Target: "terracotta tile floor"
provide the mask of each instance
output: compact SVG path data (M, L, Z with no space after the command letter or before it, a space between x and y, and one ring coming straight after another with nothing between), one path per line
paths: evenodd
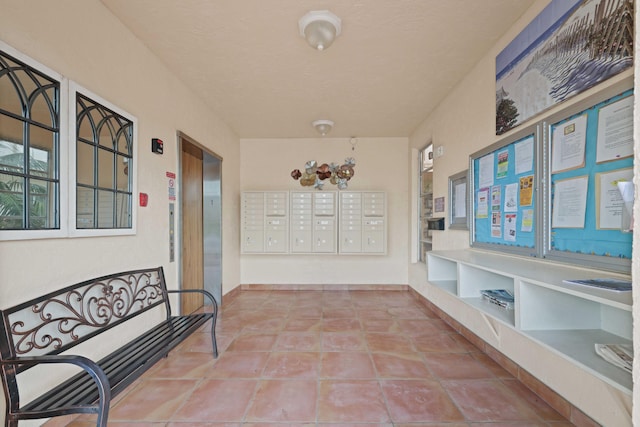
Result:
M177 427L200 426L299 426L340 427L350 425L361 427L479 426L567 426L571 424L417 301L411 293L402 291L250 291L242 292L221 311L217 331L220 357L212 359L209 335L205 329L191 337L122 394L112 405L109 424L116 426L158 426ZM93 426L91 417L81 416L69 422L68 426Z

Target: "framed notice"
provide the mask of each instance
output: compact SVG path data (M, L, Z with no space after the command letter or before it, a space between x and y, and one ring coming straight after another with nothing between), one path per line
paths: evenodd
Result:
M633 168L625 168L596 174L596 219L597 229L609 229L620 230L622 226L622 217L624 206L623 196L618 185L621 182L632 182L633 178Z
M634 96L632 95L621 99L609 105L600 108L598 115L598 127L597 140L596 163L607 162L633 156L633 108Z
M586 204L588 188L588 175L556 181L554 190L552 214L552 228L584 228L586 211Z
M468 215L468 197L469 193L468 188L468 170L465 170L449 177L449 193L450 197L449 218L450 229L468 229L468 223L467 219Z

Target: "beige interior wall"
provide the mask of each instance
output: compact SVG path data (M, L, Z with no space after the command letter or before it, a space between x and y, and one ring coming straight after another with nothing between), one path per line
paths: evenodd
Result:
M72 80L111 103L138 118L138 191L149 194L148 207L138 207L137 234L133 236L44 239L0 242L0 305L4 308L64 286L93 277L134 268L163 265L169 286L176 288L179 268L177 262L169 263L169 208L167 171L178 173L177 131L184 132L223 158L222 195L224 232L223 239L223 294L239 284L238 241L239 204L238 200L240 156L238 138L195 94L189 90L97 0L74 0L58 1L40 0L20 1L0 0L0 40L27 56ZM151 153L151 138L161 138L164 142L164 155ZM138 328L131 324L123 334L138 334ZM88 350L90 354L102 352L102 348L93 347ZM27 382L25 389L36 386ZM106 342L105 349L114 342ZM175 208L179 215L179 202Z
M425 120L413 133L409 139L410 148L418 149L431 139L435 147L443 146L444 156L434 159L434 197L444 197L448 201L448 176L468 168L469 155L509 135L495 136L495 57L519 32L549 4L549 0L539 0L525 13L463 80L450 93L446 98ZM448 230L434 232L434 249L439 250L467 248L469 244L469 231ZM531 119L537 121L544 116L550 115L561 109L578 102L599 90L637 73L638 65L636 61L635 70L628 70L600 85L573 98ZM411 286L421 293L425 294L426 268L423 263L410 263L409 268L409 279ZM632 269L634 286L634 316L636 326L640 317L640 307L637 303L640 293L638 255L638 248L635 244ZM635 118L635 155L638 159L640 147L640 124L637 112ZM640 391L634 391L634 415L635 425L640 419ZM640 223L640 207L637 202L635 208L636 215L635 238L638 238ZM634 338L636 355L640 350L640 333L638 328L634 328ZM636 195L639 183L639 167L636 162L635 169ZM417 221L417 212L411 211L412 222ZM411 194L419 194L414 181ZM638 380L639 370L635 369L634 379ZM571 384L579 391L581 384ZM636 23L640 15L636 9ZM636 25L636 40L639 32ZM636 110L639 102L636 96ZM521 126L525 126L530 122L524 122ZM636 58L639 52L636 47ZM636 366L640 363L636 358Z
M386 192L388 205L388 255L329 255L325 254L241 255L241 284L407 284L407 263L409 248L406 220L408 216L409 193L406 178L406 168L397 166L408 163L407 138L358 138L354 151L348 138L325 138L311 139L241 139L241 187L243 191L258 190L314 190L314 187L304 187L290 177L290 172L294 169L304 170L305 163L310 160L317 160L318 164L334 162L341 165L348 156L356 159L355 175L349 182L347 190L360 191L374 190ZM326 184L324 190L335 191L337 186Z
M549 2L549 0L539 0L530 8L449 94L412 134L409 139L409 146L414 149L422 148L426 142L431 140L435 149L441 146L445 154L434 159L434 198L443 197L448 202L448 177L458 172L468 169L469 155L506 137L511 133L495 136L495 57L528 23L532 21ZM439 250L467 248L469 244L469 231L449 230L447 222L446 230L433 232L433 248ZM577 102L606 86L627 78L633 74L633 70L628 70L600 85L548 110L515 128L512 132L516 132L528 124ZM409 267L410 284L418 288L426 282L425 264L421 263L412 263ZM448 203L445 203L444 217L448 218ZM412 194L418 194L418 189L412 187ZM416 211L410 214L417 220Z
M347 140L320 139L308 140L242 140L239 149L237 137L191 92L181 83L118 21L96 0L67 0L63 2L0 0L0 39L139 118L139 167L139 191L149 193L149 206L138 210L138 232L136 236L0 242L0 304L5 307L69 283L123 269L164 264L169 282L175 282L179 268L168 259L168 209L166 171L177 172L176 130L181 130L223 158L223 293L241 283L270 280L277 268L289 267L290 257L239 256L239 190L300 189L299 184L290 181L289 170L303 166L307 160L340 161L351 152ZM412 198L418 192L411 178L415 163L408 153L432 140L436 147L443 146L445 154L434 162L435 197L447 196L447 176L467 168L468 155L494 142L495 55L548 4L548 0L538 0L408 139L371 140L373 149L366 149L365 138L353 154L359 162L350 190L383 189L390 195L389 255L385 257L307 257L287 279L313 283L316 272L337 271L329 278L338 282L347 280L376 282L380 276L384 282L409 283L419 291L426 281L425 264L411 263L407 272L410 248L410 236L416 222L415 204ZM434 234L435 249L458 248L468 246L468 233L447 230ZM150 140L155 137L165 140L165 155L159 156L150 152ZM374 267L366 276L353 274ZM635 285L634 302L640 293ZM590 92L568 102L576 102ZM260 276L253 275L252 268L256 268ZM639 127L636 118L636 142ZM634 261L634 274L639 269Z

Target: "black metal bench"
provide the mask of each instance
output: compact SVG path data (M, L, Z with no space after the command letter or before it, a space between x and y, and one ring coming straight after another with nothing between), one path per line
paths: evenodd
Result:
M17 427L18 420L46 418L78 413L98 413L97 426L106 426L111 398L123 390L191 334L210 321L213 356L218 356L215 334L215 327L218 307L214 298L209 292L201 290L167 290L162 267L114 274L76 284L8 309L0 310L0 364L3 387L7 405L5 426ZM80 355L61 354L71 348L90 339L100 339L99 334L152 309L162 310L166 311L166 319L97 362ZM80 367L82 371L48 390L27 404L21 405L17 374L40 364L71 364ZM173 316L169 302L169 293L199 292L206 296L212 309L187 315Z

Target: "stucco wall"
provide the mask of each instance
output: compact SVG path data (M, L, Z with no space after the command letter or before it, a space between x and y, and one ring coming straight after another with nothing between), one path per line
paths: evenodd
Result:
M495 57L511 40L549 4L549 0L539 0L523 15L463 80L450 93L413 133L408 140L411 149L420 149L430 140L435 147L443 146L445 155L434 160L434 197L448 197L448 176L468 168L469 155L509 135L495 136ZM469 232L448 230L434 232L433 248L438 250L465 248L469 246ZM628 70L602 84L536 116L530 121L538 121L544 116L551 115L559 110L582 100L597 91L637 73L638 66L636 62L635 70ZM411 286L424 295L426 287L426 269L423 263L409 263L409 281ZM638 248L635 244L632 270L634 286L634 325L638 325L640 310L637 302L640 297L640 285L638 281ZM640 146L639 117L635 113L635 157L638 158ZM635 389L633 398L634 424L640 419L640 409L636 403L640 402L640 393ZM638 328L634 328L634 338L636 355L639 351L640 334ZM640 208L636 202L635 211L636 224L634 238L638 239L638 220L640 216ZM639 166L635 164L636 195L638 187ZM417 194L418 190L413 183L411 194ZM416 211L412 210L413 223L417 220ZM579 392L581 385L577 383L572 386ZM635 369L634 378L638 378L638 369ZM639 15L636 9L636 23ZM528 122L524 122L520 126L526 126ZM594 399L594 406L599 403ZM637 358L634 366L638 366ZM636 40L638 32L636 25ZM636 97L636 110L638 106Z
M186 87L98 1L74 0L55 2L40 0L23 2L1 0L0 5L0 40L27 56L70 79L138 118L138 191L149 194L149 206L138 209L137 234L133 236L86 238L67 238L0 242L0 306L7 307L68 284L113 272L142 267L163 265L169 286L177 287L179 264L169 262L168 206L167 171L178 172L177 130L184 132L223 158L223 221L225 225L223 248L223 293L228 292L239 283L238 241L239 141L236 135ZM160 138L165 142L163 155L152 154L151 138ZM131 325L119 335L138 334L138 327ZM86 350L91 354L104 352L102 348L92 347ZM34 384L27 381L23 388L28 391ZM121 340L123 336L113 336L112 340ZM106 341L104 348L114 343Z
M409 250L407 225L409 192L406 180L407 169L397 166L406 164L408 160L407 138L357 138L354 151L348 138L324 138L313 139L241 139L241 187L243 191L258 190L290 190L307 191L315 188L301 186L299 181L292 180L290 173L293 169L304 170L305 163L310 160L317 160L318 164L334 162L341 165L348 156L356 159L355 176L349 181L347 191L385 191L387 196L388 242L387 255L329 255L325 254L241 255L241 284L375 284L406 285L408 281L406 264ZM329 191L337 191L337 186L326 183L323 189Z

